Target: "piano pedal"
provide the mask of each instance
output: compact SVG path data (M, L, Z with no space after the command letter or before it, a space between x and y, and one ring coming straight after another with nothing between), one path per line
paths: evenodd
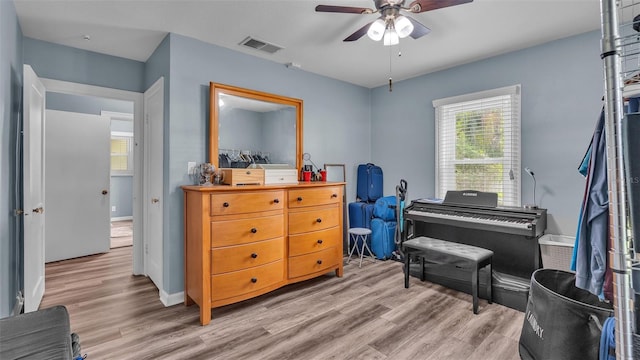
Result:
M390 260L391 259L397 261L405 262L404 261L403 256L398 252L397 251L393 251L391 254Z

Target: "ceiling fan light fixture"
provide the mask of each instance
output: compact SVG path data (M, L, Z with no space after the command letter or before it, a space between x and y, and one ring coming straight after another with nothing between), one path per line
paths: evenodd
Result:
M384 20L380 19L374 21L369 27L367 34L369 38L375 41L380 41L383 37L385 33L386 25Z
M393 28L389 28L384 34L384 46L390 46L397 45L399 42L399 37L397 33Z
M404 38L408 36L413 32L414 28L414 26L412 22L406 17L401 15L396 18L394 27L397 34L399 38Z

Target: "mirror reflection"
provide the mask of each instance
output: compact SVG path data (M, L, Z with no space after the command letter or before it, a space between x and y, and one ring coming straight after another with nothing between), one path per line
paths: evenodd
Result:
M220 167L244 168L252 164L286 164L295 169L296 164L296 109L292 106L240 97L223 93L219 93L219 125L219 161Z
M218 167L246 168L255 164L285 164L292 168L299 168L301 163L302 105L301 100L218 84L211 83L210 87L211 101L210 136L210 146L209 153L211 162Z

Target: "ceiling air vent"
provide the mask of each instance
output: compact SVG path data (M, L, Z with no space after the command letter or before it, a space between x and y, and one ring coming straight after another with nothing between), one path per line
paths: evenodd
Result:
M240 44L251 48L272 54L282 49L282 47L259 40L251 37L246 37Z

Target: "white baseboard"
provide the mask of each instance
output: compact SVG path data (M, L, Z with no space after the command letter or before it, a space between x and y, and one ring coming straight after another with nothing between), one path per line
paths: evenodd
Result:
M132 220L133 218L133 216L124 216L122 217L111 217L111 222L117 221Z
M167 307L180 304L184 302L184 291L180 292L171 294L166 293L163 289L160 293L160 300L165 307Z
M19 314L23 312L22 311L24 304L24 298L22 294L22 291L18 291L17 295L16 296L16 302L14 306L10 315L10 316L14 316Z

